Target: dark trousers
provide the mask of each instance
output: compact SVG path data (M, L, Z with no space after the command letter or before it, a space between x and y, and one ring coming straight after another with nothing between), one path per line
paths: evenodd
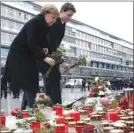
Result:
M60 81L61 75L59 71L59 69L55 70L55 72L51 74L51 76L45 79L45 87L46 95L48 95L52 100L52 104L58 104L56 103L62 104L61 93L61 88Z
M81 92L82 91L86 91L85 86L82 86Z
M1 78L1 99L3 95L4 92L4 98L7 98L7 82L4 82L3 78Z
M20 87L19 87L13 82L10 83L10 88L13 94L14 99L15 98L18 98L19 96L20 91Z
M4 98L7 98L7 90L6 89L2 89L1 94L1 99L4 93Z
M21 110L25 110L27 106L30 108L34 108L35 100L36 96L36 92L32 92L26 91L24 89L24 92L21 105Z

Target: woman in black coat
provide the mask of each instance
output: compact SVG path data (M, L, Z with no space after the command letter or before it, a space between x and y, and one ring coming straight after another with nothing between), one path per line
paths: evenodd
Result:
M5 68L4 78L8 81L13 83L17 86L24 89L24 93L22 103L22 109L25 109L27 104L30 108L33 107L35 97L37 92L39 88L39 76L38 71L36 67L36 62L37 60L41 60L52 66L56 63L55 62L52 58L46 57L46 55L43 49L48 47L47 45L46 36L49 30L49 28L56 20L59 15L59 11L58 10L55 6L50 4L51 5L45 5L42 9L41 13L36 16L27 22L11 44L6 63Z

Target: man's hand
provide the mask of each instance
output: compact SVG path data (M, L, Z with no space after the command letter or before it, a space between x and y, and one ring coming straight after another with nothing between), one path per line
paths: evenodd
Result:
M63 67L65 71L68 71L69 68L69 64L67 63L62 63L61 65L62 69Z

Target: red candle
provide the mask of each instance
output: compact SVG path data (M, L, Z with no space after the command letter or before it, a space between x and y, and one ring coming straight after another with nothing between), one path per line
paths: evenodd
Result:
M75 121L80 121L80 113L75 111L70 113L70 117L73 117Z
M23 112L22 115L23 113L23 118L28 118L30 116L29 112Z
M63 110L62 106L54 106L53 109L53 111L56 111L56 115L61 116L63 115Z
M82 133L82 131L84 127L85 126L76 126L76 129L77 133Z
M4 113L0 115L0 123L2 127L5 127L6 119L6 115L5 117Z
M66 133L66 128L64 124L61 124L57 125L57 127L55 127L55 133Z
M116 112L110 112L108 113L109 117L108 115L109 119L110 120L114 122L118 120L119 120L118 113Z
M60 117L56 119L56 123L59 124L65 124L66 122L64 118L62 117Z
M35 109L34 110L34 114L37 114L39 111L39 109L37 108Z
M41 129L41 127L40 122L36 121L32 121L31 123L31 127L33 131L33 133L36 133L36 131Z

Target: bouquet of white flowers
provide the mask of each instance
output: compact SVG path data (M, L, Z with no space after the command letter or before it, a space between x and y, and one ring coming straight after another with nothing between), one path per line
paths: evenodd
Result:
M55 66L51 66L45 74L45 75L47 78L54 67L63 63L64 62L63 57L66 55L64 54L70 50L70 46L66 44L65 45L58 48L56 52L54 52L49 56L54 59L56 63L55 62Z

